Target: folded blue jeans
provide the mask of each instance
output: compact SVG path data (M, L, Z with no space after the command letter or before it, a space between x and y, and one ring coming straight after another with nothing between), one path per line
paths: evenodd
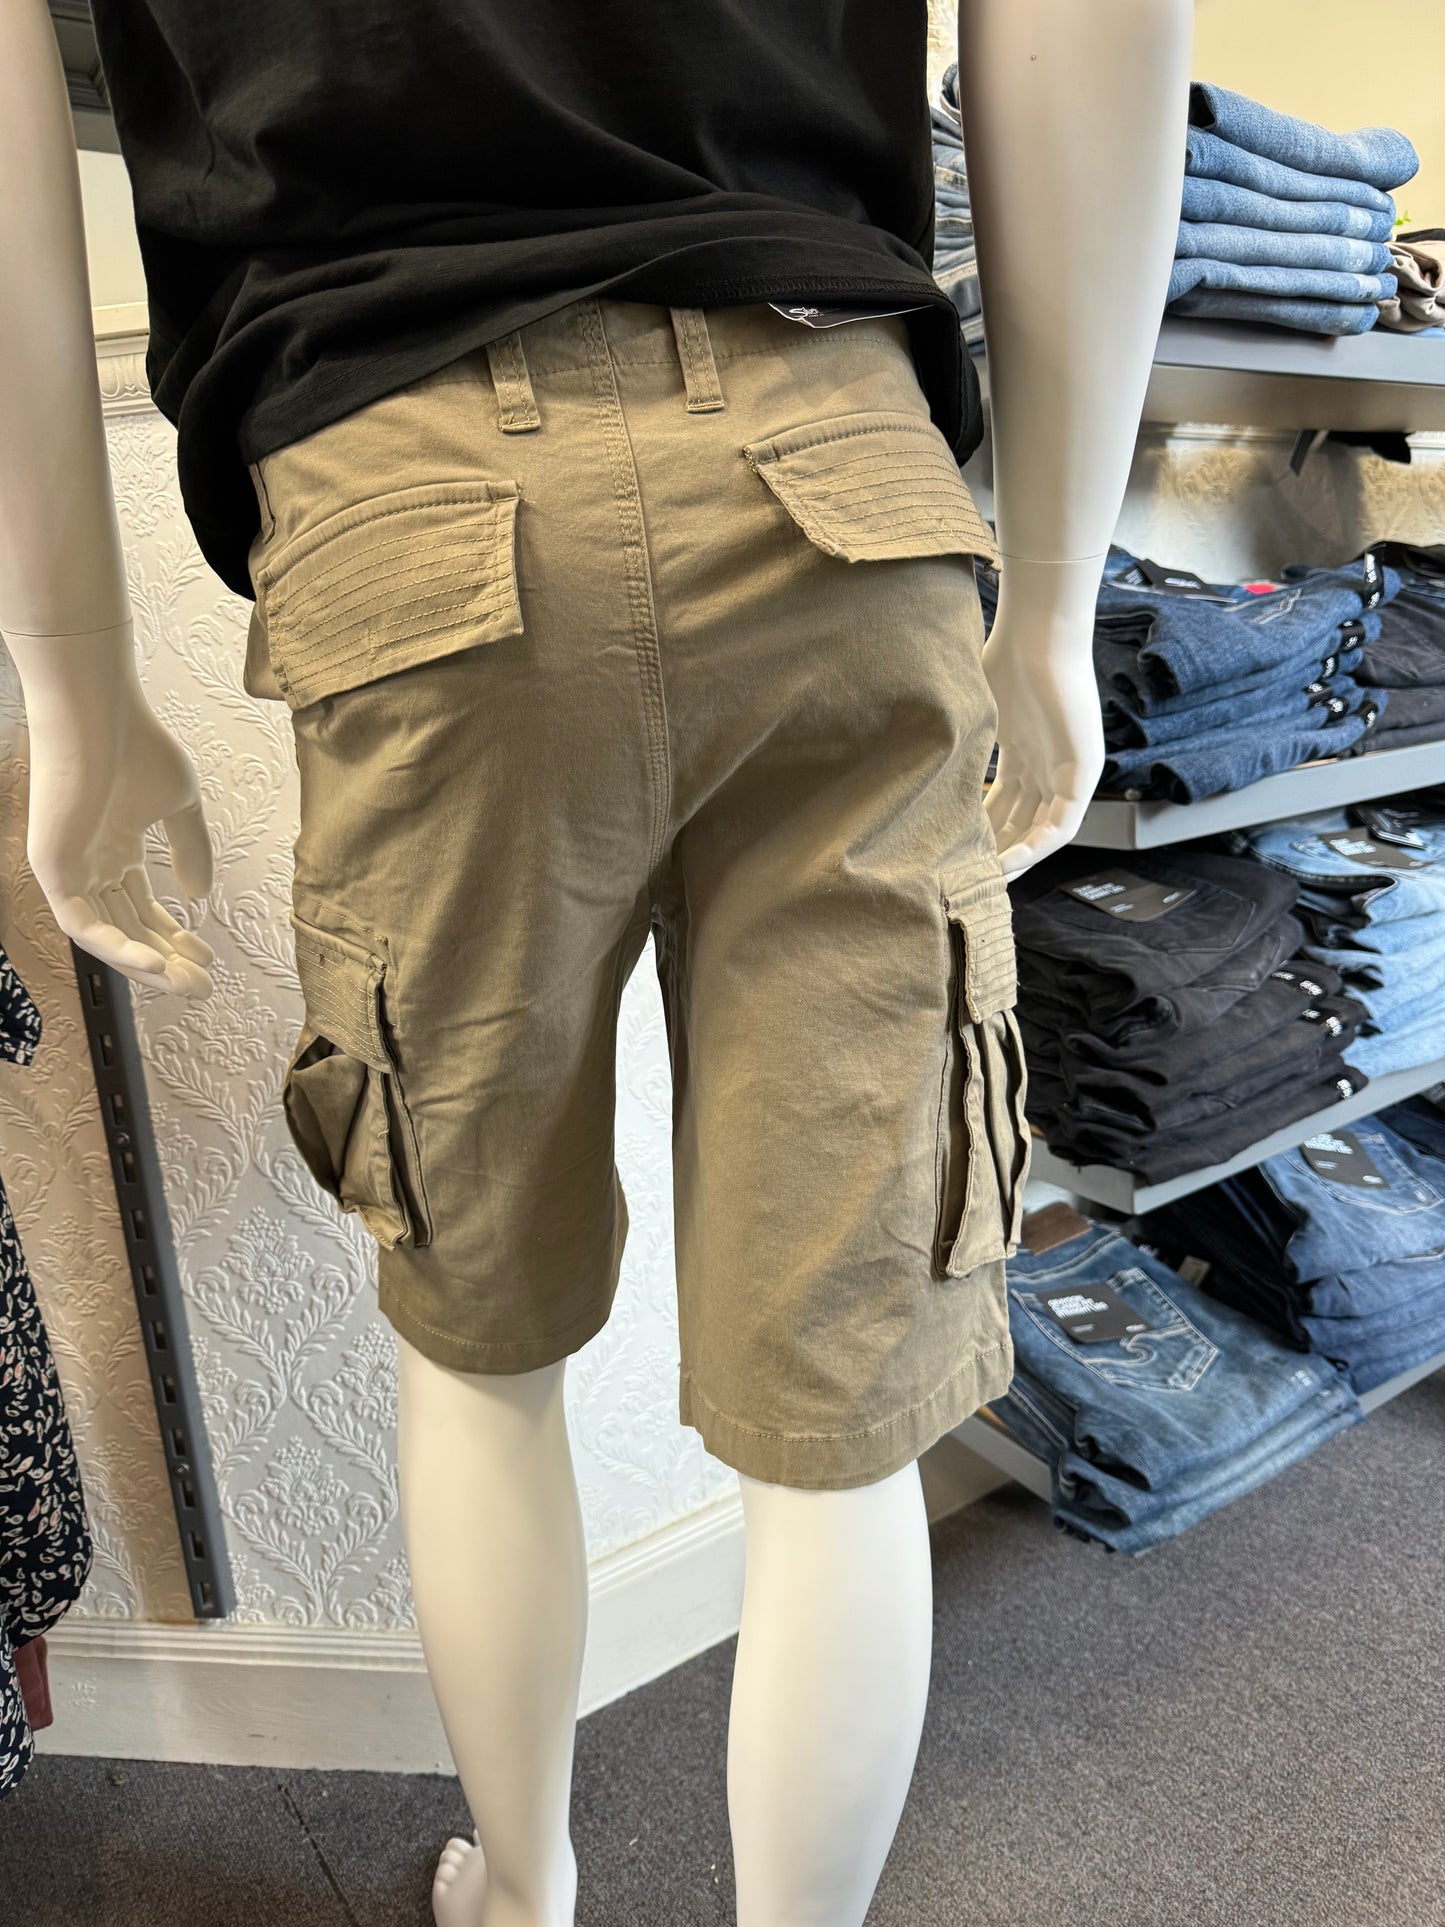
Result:
M1279 327L1330 336L1348 336L1366 333L1377 324L1381 312L1377 302L1331 301L1208 289L1198 289L1169 303L1169 313L1188 318L1237 321Z
M1285 676L1251 679L1249 688L1232 688L1208 701L1162 706L1150 714L1141 714L1124 695L1106 689L1102 706L1109 747L1179 745L1204 737L1210 731L1237 727L1243 717L1255 728L1316 716L1333 718L1355 712L1366 699L1365 691L1349 672L1360 662L1361 651L1356 649L1340 656L1338 672L1322 678L1318 659L1286 674L1311 678L1307 681L1286 681Z
M1291 232L1185 219L1179 223L1175 256L1210 263L1323 270L1366 275L1382 275L1394 272L1390 248L1382 243L1319 232ZM1294 293L1294 288L1271 288L1267 292ZM1215 285L1212 279L1203 285Z
M1341 134L1267 107L1227 88L1196 81L1190 88L1190 123L1254 154L1295 169L1322 176L1347 178L1368 184L1382 192L1411 180L1420 167L1417 153L1406 135L1387 127L1368 127Z
M1308 887L1306 896L1352 914L1379 939L1382 925L1403 923L1420 916L1439 917L1445 910L1445 812L1438 822L1414 825L1415 847L1394 849L1378 842L1342 809L1259 826L1244 833L1254 856ZM1395 932L1398 949L1431 940L1428 928ZM1445 946L1445 928L1442 924L1438 941Z
M1347 236L1363 241L1388 242L1393 230L1393 204L1389 210L1361 207L1342 199L1285 199L1222 181L1187 173L1183 183L1181 214L1185 222L1222 223L1249 229L1272 230L1295 235L1308 233Z
M1338 201L1386 214L1393 225L1396 207L1390 193L1373 187L1360 178L1308 172L1269 159L1203 128L1191 127L1186 132L1186 174L1220 181L1277 199L1289 201Z
M1262 264L1248 265L1229 260L1194 258L1175 258L1165 299L1168 305L1198 290L1239 293L1347 304L1377 304L1395 294L1398 282L1393 272L1361 273L1325 270L1293 265Z
M1383 692L1363 691L1364 703L1353 711L1336 716L1309 710L1284 720L1266 718L1234 728L1209 731L1181 742L1107 750L1100 787L1103 792L1137 791L1144 795L1183 803L1238 789L1306 762L1344 755L1366 737L1383 704ZM1317 724L1311 721L1313 714L1323 717Z
M1315 569L1275 590L1255 595L1237 585L1212 586L1208 596L1167 593L1121 576L1102 582L1097 599L1097 633L1127 641L1142 633L1137 648L1138 668L1130 680L1134 691L1162 699L1210 690L1257 675L1290 669L1311 658L1318 660L1363 637L1364 632L1339 635L1341 624L1362 619L1398 592L1399 576L1370 557L1329 569Z

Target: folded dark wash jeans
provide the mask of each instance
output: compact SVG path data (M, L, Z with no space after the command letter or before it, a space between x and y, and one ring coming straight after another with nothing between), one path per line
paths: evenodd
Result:
M1106 1543L1130 1550L1171 1535L1242 1489L1237 1474L1250 1463L1275 1471L1287 1440L1313 1438L1316 1400L1326 1393L1342 1430L1355 1404L1327 1361L1294 1357L1251 1320L1236 1316L1192 1288L1155 1257L1104 1226L1092 1227L1041 1255L1020 1251L1008 1268L1010 1326L1015 1350L1015 1381L991 1409L1037 1448L1046 1440L1057 1505ZM1043 1299L1106 1284L1155 1327L1125 1340L1086 1345L1069 1338L1044 1309Z
M1391 732L1432 728L1438 731L1445 722L1445 678L1440 683L1430 686L1397 687L1388 690L1388 727ZM1442 651L1441 666L1445 673L1445 651Z
M1274 230L1294 234L1315 233L1346 236L1373 242L1389 242L1393 228L1393 212L1358 206L1342 199L1284 199L1224 181L1186 173L1183 185L1181 215L1187 222L1222 223L1258 230Z
M1241 788L1304 763L1340 757L1362 744L1374 727L1386 702L1385 692L1363 690L1358 708L1339 714L1307 709L1294 719L1262 720L1259 725L1212 731L1179 743L1108 750L1100 783L1101 793L1124 793L1185 803Z
M1403 1138L1445 1163L1445 1082L1428 1092L1419 1093L1378 1113L1381 1121Z
M1205 288L1198 288L1168 303L1168 313L1188 318L1235 321L1272 326L1329 336L1361 335L1378 325L1381 310L1377 301L1344 301Z
M1379 545L1380 558L1397 573L1402 587L1387 609L1382 609L1379 637L1367 643L1364 679L1384 688L1438 687L1445 683L1445 545L1418 547L1391 543Z
M1326 658L1311 658L1297 667L1252 678L1237 687L1225 686L1220 694L1163 702L1141 710L1113 685L1101 690L1106 739L1110 747L1159 746L1186 743L1209 732L1236 726L1246 717L1253 725L1265 721L1291 722L1314 711L1335 715L1354 712L1366 700L1365 691L1353 673L1364 652L1357 647Z
M1175 717L1194 722L1213 714L1212 726L1248 715L1283 692L1342 674L1353 674L1362 659L1362 647L1379 628L1377 611L1343 621L1332 633L1308 640L1299 656L1244 674L1236 674L1226 665L1220 665L1220 680L1173 695L1159 693L1158 678L1138 653L1150 640L1153 624L1149 616L1097 616L1092 652L1102 700L1146 721Z
M1314 569L1268 593L1254 594L1236 585L1212 585L1208 596L1162 592L1122 576L1101 583L1096 604L1096 625L1125 642L1134 638L1126 623L1110 628L1110 617L1148 623L1148 636L1136 646L1137 666L1130 679L1135 691L1165 698L1218 688L1219 684L1289 668L1337 652L1342 643L1364 638L1338 636L1340 625L1381 606L1399 593L1399 576L1387 567L1360 559L1333 569Z
M1391 194L1353 176L1314 172L1270 159L1201 126L1190 126L1186 133L1186 174L1224 182L1286 201L1338 201L1385 214L1393 227L1397 208Z
M1356 747L1357 753L1370 753L1392 749L1401 749L1442 740L1442 725L1435 723L1424 723L1406 727L1393 728L1381 722L1367 739L1363 739Z
M1189 120L1192 127L1204 129L1238 147L1288 167L1321 176L1358 180L1383 193L1404 184L1418 172L1419 157L1407 136L1392 128L1371 126L1341 134L1265 106L1231 90L1208 82L1193 82L1190 91Z
M1200 1122L1144 1134L1077 1119L1071 1114L1046 1112L1030 1086L1028 1116L1042 1130L1051 1151L1078 1164L1100 1164L1137 1175L1149 1183L1162 1183L1228 1160L1272 1132L1319 1112L1367 1087L1369 1078L1346 1060L1337 1067L1338 1074L1278 1081L1265 1096Z
M1070 848L1036 866L1010 885L1014 932L1022 968L1046 975L1057 997L1069 998L1073 983L1089 996L1093 1012L1105 1022L1143 999L1191 983L1237 956L1290 912L1298 892L1283 878L1264 883L1265 866L1211 851L1130 852L1116 863L1112 853ZM1070 894L1067 886L1118 868L1145 881L1191 893L1175 907L1147 922L1123 921Z

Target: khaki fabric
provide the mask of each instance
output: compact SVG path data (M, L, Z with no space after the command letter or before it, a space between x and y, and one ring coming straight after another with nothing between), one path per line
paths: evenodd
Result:
M681 1414L714 1453L752 1477L792 1485L841 1488L886 1477L1009 1383L1004 1257L1018 1233L1028 1141L1008 899L980 801L996 716L980 670L981 622L971 558L994 547L920 390L900 318L809 332L760 305L692 311L588 298L400 389L252 466L263 522L249 560L257 601L247 648L246 689L289 704L301 785L292 924L306 1019L285 1075L284 1108L296 1146L320 1185L375 1236L381 1308L406 1340L446 1366L477 1372L526 1372L576 1351L609 1317L629 1219L614 1159L616 1025L621 988L652 935L670 1047Z

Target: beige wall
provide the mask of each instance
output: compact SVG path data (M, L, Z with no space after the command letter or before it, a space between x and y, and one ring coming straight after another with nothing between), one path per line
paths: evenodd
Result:
M1399 210L1415 226L1445 226L1445 4L1440 0L1197 0L1193 74L1338 131L1384 123L1407 133L1422 159L1419 175L1396 195Z
M92 305L98 307L145 301L146 295L141 258L135 230L130 182L120 155L83 150L78 153Z

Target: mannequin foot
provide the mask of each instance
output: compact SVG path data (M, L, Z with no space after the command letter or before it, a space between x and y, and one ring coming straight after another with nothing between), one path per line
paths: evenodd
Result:
M575 1912L576 1870L569 1844L566 1871L560 1883L565 1889L558 1912L515 1911L516 1902L509 1904L504 1895L494 1895L492 1905L488 1906L486 1868L481 1846L475 1835L470 1839L458 1835L448 1840L439 1861L432 1888L432 1908L436 1927L515 1927L572 1927ZM499 1908L504 1918L496 1919Z
M457 1836L449 1839L439 1860L432 1887L432 1908L436 1927L482 1927L482 1908L486 1882L484 1858L477 1839Z

